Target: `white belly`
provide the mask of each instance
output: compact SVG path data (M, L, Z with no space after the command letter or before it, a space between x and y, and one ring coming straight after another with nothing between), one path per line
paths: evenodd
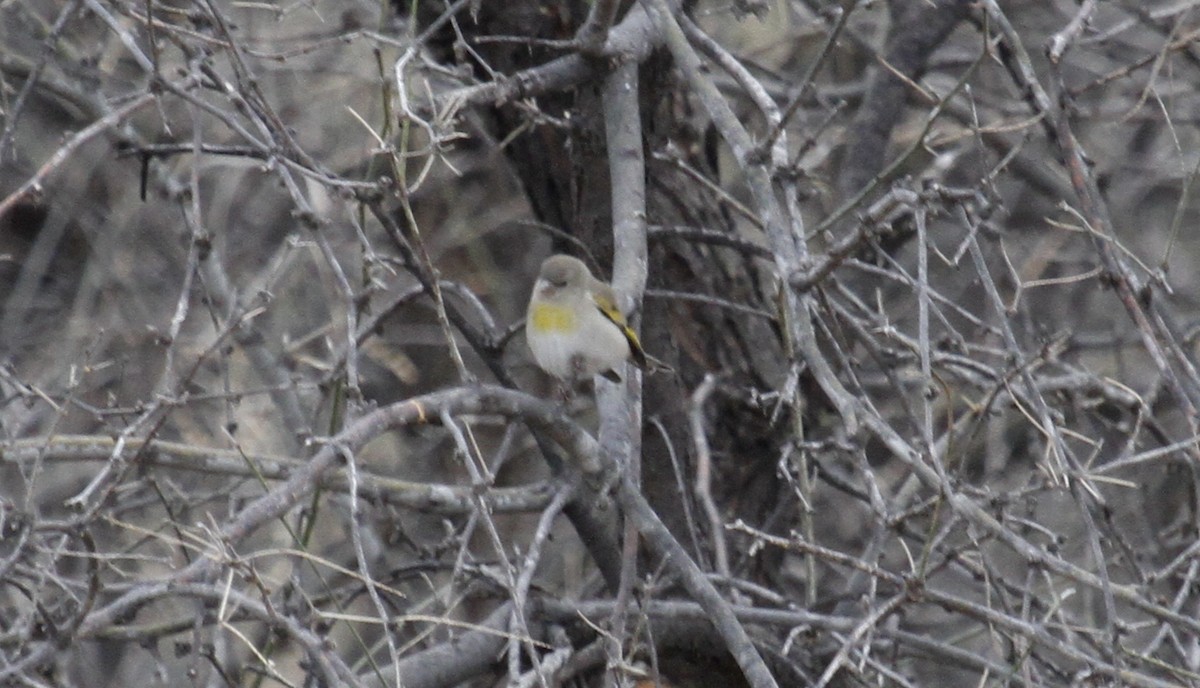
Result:
M561 379L588 377L614 369L621 373L621 367L630 355L629 345L620 329L596 310L587 314L585 323L573 332L553 332L537 334L527 333L527 340L535 361L542 368L552 375ZM587 337L579 333L588 332Z

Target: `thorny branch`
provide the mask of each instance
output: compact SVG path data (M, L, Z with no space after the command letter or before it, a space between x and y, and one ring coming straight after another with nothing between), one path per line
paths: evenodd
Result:
M635 680L714 685L1200 685L1200 470L1195 249L1198 57L1193 3L848 3L574 2L338 4L43 2L0 3L0 676L3 685L126 684L132 676L220 685L626 685ZM536 264L552 250L585 254L612 282L631 321L675 370L565 392L531 366L520 323Z

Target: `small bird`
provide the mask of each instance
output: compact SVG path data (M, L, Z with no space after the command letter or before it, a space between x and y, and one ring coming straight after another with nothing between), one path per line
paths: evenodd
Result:
M621 381L620 371L625 361L632 361L638 368L646 370L647 357L637 336L618 307L613 289L610 285L594 277L583 262L573 257L560 254L551 256L543 262L529 302L526 323L527 342L537 365L551 375L563 381L577 382L599 374L615 382Z

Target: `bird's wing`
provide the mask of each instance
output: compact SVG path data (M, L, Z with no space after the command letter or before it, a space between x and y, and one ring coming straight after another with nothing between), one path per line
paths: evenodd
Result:
M628 342L634 363L641 369L646 369L647 363L646 356L636 332L629 326L624 315L617 306L615 296L610 286L599 281L591 291L593 301L602 315L617 326L621 331Z

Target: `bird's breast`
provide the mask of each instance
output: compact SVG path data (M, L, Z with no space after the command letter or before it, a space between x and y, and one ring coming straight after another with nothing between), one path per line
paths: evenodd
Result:
M574 313L569 307L543 303L534 305L530 310L528 324L535 331L541 333L566 332L572 331L576 326Z

